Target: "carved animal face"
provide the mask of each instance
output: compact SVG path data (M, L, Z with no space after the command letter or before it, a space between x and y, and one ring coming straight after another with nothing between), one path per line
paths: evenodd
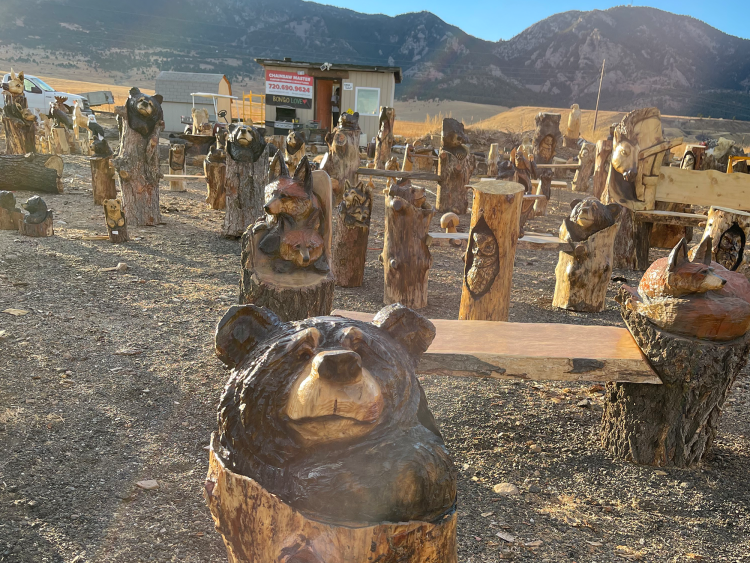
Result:
M114 199L108 199L103 201L103 206L105 214L105 218L107 225L111 228L115 228L124 226L125 222L124 216L122 214L122 206L120 200Z
M161 95L148 96L141 93L139 89L134 87L130 90L128 99L126 102L127 120L129 127L143 136L148 136L152 134L157 124L163 120L163 114L161 104L163 100Z
M307 157L303 157L296 169L293 177L290 177L289 172L283 157L280 152L273 159L269 176L270 182L265 191L266 202L264 209L268 215L277 216L283 214L293 218L306 217L316 205L317 201L313 194L312 171Z
M551 160L553 156L554 147L555 141L551 135L547 135L541 140L539 148L539 154L540 158L546 161Z
M621 211L621 207L617 204L604 205L596 197L587 197L582 199L576 199L571 202L571 213L569 218L565 218L561 231L561 238L571 242L580 242L586 240L593 234L611 226L615 223Z
M280 257L285 260L293 263L299 268L305 268L313 264L322 256L324 249L324 243L322 238L318 231L311 228L304 228L285 231L282 237L280 247Z
M174 165L173 168L180 168L185 162L185 145L179 144L174 144L170 146L170 164Z
M306 141L304 133L296 131L290 131L286 138L286 145L288 154L296 154L298 150L304 146Z
M230 155L234 160L244 162L256 162L264 152L267 146L264 139L259 130L252 126L245 123L230 124L227 140L227 149Z
M441 141L444 149L451 149L456 148L464 144L469 142L469 140L465 133L464 124L452 118L445 118L443 121L442 137Z
M45 201L40 196L34 196L26 200L28 201L20 206L29 213L24 219L27 223L38 224L43 222L47 218L48 212L48 208Z
M638 158L639 148L625 137L618 135L616 130L615 139L615 146L612 153L611 162L614 169L621 174L626 182L634 182L637 176Z
M490 234L479 232L474 232L472 237L473 239L473 251L476 256L496 256L498 248L496 238Z
M91 151L97 156L111 156L113 153L107 141L103 138L97 136L92 138L89 144Z
M351 186L347 179L345 182L343 197L340 210L344 215L345 223L353 222L360 225L369 225L372 201L371 198L371 189L360 182L355 186Z
M11 68L10 76L9 80L7 84L7 90L11 95L16 96L23 94L24 90L24 81L25 79L23 71L16 75Z
M346 129L350 130L359 129L358 121L359 117L359 113L355 112L351 114L345 112L340 115L338 125L339 128Z

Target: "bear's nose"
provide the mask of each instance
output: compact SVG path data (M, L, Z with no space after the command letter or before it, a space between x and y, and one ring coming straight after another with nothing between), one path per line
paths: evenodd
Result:
M362 374L362 369L361 358L356 352L345 350L340 350L336 351L328 351L319 353L313 361L313 368L317 373L320 378L330 381L344 384L353 382L359 379Z

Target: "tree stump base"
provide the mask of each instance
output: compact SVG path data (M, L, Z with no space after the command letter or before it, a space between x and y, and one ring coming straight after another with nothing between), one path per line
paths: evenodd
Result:
M535 199L533 206L533 217L542 216L546 216L546 212L549 201L551 197L551 184L553 176L552 174L544 174L541 175L539 184L536 191L536 195L544 195L544 199Z
M5 135L7 155L21 155L36 152L36 146L35 123L12 117L5 115L2 119Z
M268 149L267 147L257 161L236 161L227 153L225 175L225 217L221 235L228 238L236 238L241 237L247 228L264 215L263 209L264 203L264 190L269 178L269 168Z
M556 282L552 305L559 308L581 312L599 312L604 310L606 294L612 272L614 238L620 225L616 223L595 233L585 241L574 243L575 247L572 251L560 251L558 263L555 270Z
M708 212L708 219L701 240L711 237L712 245L711 251L713 260L730 270L738 271L746 275L750 274L750 254L746 248L750 232L750 213L722 207L711 207ZM692 260L700 245L696 245L689 253Z
M24 220L21 221L19 227L19 234L32 237L50 237L54 235L53 224L53 213L49 211L44 221L40 223L29 223Z
M456 525L458 516L455 511L435 522L414 521L398 523L336 525L312 520L267 491L251 478L236 474L226 467L217 452L220 444L213 433L204 495L217 530L221 534L225 544L229 563L251 563L281 561L300 563L368 563L374 561L397 561L401 563L457 563Z
M332 267L337 285L341 287L359 287L363 284L372 207L372 189L360 182L357 186L346 186L343 200L333 212L333 230L335 234L333 238L332 252L333 256Z
M115 179L115 172L111 157L90 157L90 163L92 178L93 197L95 205L102 205L105 200L110 199L115 199L117 196L117 189Z
M622 290L617 300L622 303L621 312L626 325L663 384L654 386L629 383L607 383L601 434L603 447L620 459L646 465L665 467L690 467L701 461L710 450L717 433L722 407L738 374L746 364L750 350L750 333L729 342L715 342L679 336L660 330L645 318L625 306L628 294Z
M226 169L226 164L222 162L212 162L204 159L204 173L206 177L207 187L207 193L205 201L211 209L218 210L226 209L226 193L225 189Z
M23 221L23 214L19 211L10 211L0 206L0 230L8 230L19 231L21 222Z

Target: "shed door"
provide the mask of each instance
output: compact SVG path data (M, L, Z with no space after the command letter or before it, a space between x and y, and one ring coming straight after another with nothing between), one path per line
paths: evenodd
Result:
M315 84L315 99L316 107L315 118L319 123L320 129L327 129L331 130L332 126L331 101L333 90L334 82L330 80L320 79L316 79Z

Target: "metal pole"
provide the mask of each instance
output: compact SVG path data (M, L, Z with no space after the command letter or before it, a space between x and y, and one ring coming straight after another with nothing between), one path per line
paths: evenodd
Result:
M598 110L601 92L603 78L604 74L605 64L606 59L603 59L602 67L599 86L596 105L595 116L592 131L592 136L595 131L598 117Z

